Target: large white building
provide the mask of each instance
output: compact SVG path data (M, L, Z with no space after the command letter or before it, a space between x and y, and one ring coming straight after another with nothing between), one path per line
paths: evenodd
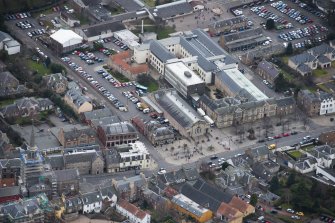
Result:
M205 83L198 75L182 62L173 62L175 63L170 63L166 64L164 76L167 81L181 94L186 98L190 98L192 94L197 94L202 95L205 91Z
M122 30L114 32L114 37L119 40L123 42L125 44L131 49L133 49L135 47L140 45L139 42L139 37L137 36L133 33L127 29L123 29L125 30Z
M115 147L118 152L120 159L119 163L120 163L119 169L122 170L126 170L136 168L141 168L139 169L147 168L149 167L151 163L151 159L150 154L147 149L143 142L136 141L138 142L127 144L129 145L122 145Z
M328 114L333 113L335 112L335 102L334 98L331 94L323 93L325 94L320 94L321 105L320 108L320 115L324 115Z
M20 52L20 43L15 40L8 34L4 32L0 31L0 50L4 50L9 54L7 55L12 55Z
M52 41L52 46L55 51L59 54L69 52L77 48L82 44L83 38L76 33L71 30L61 29L60 29L50 36L50 37Z

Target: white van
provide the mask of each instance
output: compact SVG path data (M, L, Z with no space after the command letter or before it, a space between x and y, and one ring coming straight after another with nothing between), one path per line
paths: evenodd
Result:
M119 110L122 111L127 112L127 108L125 107L119 107Z
M149 108L145 108L144 110L143 108L143 113L145 114L150 112L150 109Z

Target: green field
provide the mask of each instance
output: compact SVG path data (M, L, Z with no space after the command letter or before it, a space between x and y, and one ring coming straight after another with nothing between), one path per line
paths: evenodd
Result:
M297 159L301 157L303 155L300 151L296 150L294 151L289 152L290 155Z
M321 77L327 75L328 73L326 70L322 69L318 69L320 68L317 69L312 71L313 76L316 77Z
M37 62L32 60L28 60L27 63L28 67L33 71L36 71L39 75L44 76L50 74L51 72L49 68L45 67L45 65L41 63L37 63Z

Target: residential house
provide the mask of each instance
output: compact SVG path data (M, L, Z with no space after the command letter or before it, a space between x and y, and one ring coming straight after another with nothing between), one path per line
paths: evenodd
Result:
M99 187L98 191L100 191L103 201L103 203L108 203L108 206L114 207L116 204L117 200L116 191L114 187L112 186L108 186L102 187L103 186Z
M335 147L335 131L328 131L330 132L325 132L321 133L319 137L319 141L323 144L326 144L333 147L334 145Z
M45 222L54 221L52 217L54 211L48 199L45 194L42 193L33 197L22 199L18 201L8 203L0 206L0 222L11 222L15 223L24 222Z
M60 73L54 73L56 74L51 74L44 77L44 80L47 88L52 91L58 94L63 94L67 90L68 82L67 78L65 77Z
M80 24L80 20L76 18L74 14L73 13L69 13L65 11L61 11L60 14L60 19L69 26L72 27L79 26Z
M91 127L87 126L77 125L67 125L60 128L60 129L57 137L61 145L65 148L80 146L97 144L96 143L96 135L94 131Z
M273 63L269 62L264 59L258 64L258 65L256 70L257 74L261 76L261 78L267 81L272 85L274 85L274 82L277 77L278 77L279 73L279 69L277 69L275 65Z
M317 160L318 166L324 167L327 168L333 168L335 165L335 149L331 147L328 145L322 145L320 146L314 147L312 150L307 152L307 155L313 157Z
M94 191L96 192L91 192L83 194L81 194L81 198L83 203L83 213L100 213L100 212L102 208L102 203L103 199L101 194L100 191Z
M188 215L186 216L190 216L196 220L196 222L197 222L201 223L206 222L213 218L212 217L213 213L209 210L208 209L203 207L190 199L182 194L178 194L173 197L171 201L172 203L172 207L178 211L178 212Z
M76 90L68 90L64 97L64 101L78 114L80 114L84 112L91 111L93 110L93 106L90 99L89 99L80 92Z
M91 126L93 125L92 121L94 120L98 120L109 117L114 117L110 109L106 108L102 108L102 109L93 110L91 111L82 113L81 117L82 121L83 122L95 129L98 127L96 126ZM102 124L106 123L104 122L100 123Z
M134 127L130 122L124 121L106 125L103 124L97 127L97 134L99 139L102 143L105 146L109 148L117 145L133 143L138 140L138 135Z
M125 200L121 199L116 205L116 211L120 214L126 217L130 223L150 223L151 221L151 215L143 211L134 205Z
M311 117L319 114L321 107L321 105L319 97L317 95L306 89L307 90L300 90L298 93L297 100L297 104L307 115Z
M145 174L139 173L141 174L131 177L118 180L112 179L112 184L116 190L117 194L118 199L124 199L131 202L135 200L139 199L143 191L148 187L146 179L144 175Z
M295 170L296 171L303 174L309 173L315 171L318 165L318 162L316 158L312 157L303 157L297 160L298 161L290 160L288 162L288 167Z
M290 57L288 61L288 66L299 73L303 76L309 75L313 72L311 71L317 69L318 63L318 61L316 57L306 52L295 56Z
M23 85L20 85L18 80L8 71L0 71L0 80L1 78L0 87L0 96L3 97L14 95L22 94L27 92L28 89Z
M27 117L32 117L40 113L40 112L52 110L54 108L54 104L47 98L33 98L35 97L28 98L24 97L26 98L22 98L15 101L14 104L8 105L4 107L0 110L0 115L5 118Z
M308 90L302 90L298 92L298 94L297 103L300 108L310 117L318 115L324 115L328 114L333 113L335 112L335 101L333 95L322 91L318 91L314 93Z
M67 218L66 215L68 214L78 214L78 213L83 211L83 202L80 196L68 197L62 196L62 198L64 205L64 211L65 219ZM74 215L76 216L78 215Z
M254 164L252 167L253 172L254 176L258 178L258 179L262 179L268 182L272 179L272 177L278 173L280 166L280 165L270 160L266 161L260 162Z
M10 55L16 54L20 52L20 43L15 40L8 34L4 32L0 31L0 50L4 50Z
M282 117L287 115L292 114L296 111L296 102L293 96L288 96L290 97L284 97L275 99L276 103L276 116Z
M217 211L216 216L220 216L221 219L219 219L225 221L228 223L242 223L243 219L243 214L237 209L225 203L221 203L221 204Z
M57 170L53 171L57 185L57 193L59 196L63 194L77 194L79 191L79 173L78 169L66 169L64 170Z
M269 152L270 154L268 147L264 145L257 148L252 149L250 148L245 151L245 154L251 159L252 163L267 161L268 161L269 157Z
M331 62L334 61L335 61L335 48L325 43L320 44L322 45L316 46L308 50L308 54L309 53L314 56L318 59L318 66L321 68L327 68L331 67Z
M157 211L163 211L159 213L163 213L170 209L170 200L167 198L161 195L160 195L149 189L145 189L143 192L143 196L141 196L142 199L148 203L150 207Z
M102 157L94 150L89 150L85 151L73 152L64 154L64 165L66 169L78 169L80 175L90 174L94 175L103 173L104 167L104 161Z

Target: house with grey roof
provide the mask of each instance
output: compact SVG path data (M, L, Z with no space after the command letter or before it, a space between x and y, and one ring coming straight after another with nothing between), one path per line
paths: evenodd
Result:
M306 52L305 53L299 54L295 56L290 57L288 61L288 66L299 73L303 76L311 74L312 70L313 70L317 69L318 63L318 61L316 57Z
M81 198L83 202L83 213L100 213L100 212L102 208L102 203L103 199L101 194L100 191L93 191L95 192L84 193L86 194L81 194Z
M232 30L238 30L241 28L246 28L247 26L248 19L246 17L242 16L238 16L236 17L225 19L219 20L212 23L208 25L209 31L209 33L212 35L216 35L218 36L222 34L227 34Z
M201 136L207 133L209 128L209 124L185 101L178 94L174 89L165 90L157 91L153 95L155 102L164 112L164 116L168 119L170 123L175 129L179 131L180 134L186 137L194 137Z
M180 0L172 2L157 6L156 7L149 10L155 20L167 20L181 17L193 13L193 8L191 4L188 1L184 0Z
M20 52L20 43L15 40L7 33L0 31L0 50L4 50L10 55L16 54Z
M77 151L66 153L63 155L65 168L68 169L77 169L81 175L90 174L94 175L103 173L104 169L104 160L103 158L97 151L93 150L89 150L87 151L83 151L75 152Z
M47 88L52 91L58 94L63 94L67 90L68 82L67 78L60 73L54 73L56 74L51 74L44 77L43 78Z
M312 157L306 157L304 156L296 161L294 160L289 160L288 163L288 167L295 170L296 171L300 173L304 174L308 173L313 172L315 171L318 165L316 158Z
M259 76L263 77L261 78L266 80L272 85L274 85L274 80L278 77L279 73L279 71L273 63L269 62L264 59L258 64L256 71Z
M295 112L296 108L296 102L293 96L288 96L290 97L284 97L275 99L276 103L276 115L281 117L289 114L293 114Z
M77 195L77 196L70 197L66 197L63 201L65 210L64 211L64 219L66 220L68 217L72 218L74 214L74 216L77 216L78 212L82 212L83 208L83 202L80 196L81 195Z
M240 32L231 33L226 35L222 35L219 40L220 44L223 48L229 52L239 51L257 47L267 41L267 38L263 35L262 28L257 27L259 28L252 29L248 29Z
M108 108L101 108L103 109L99 109L86 112L82 113L81 118L82 116L82 121L91 126L92 120L106 118L104 117L109 117L113 115L110 109Z
M104 124L99 125L97 129L97 134L99 139L102 143L104 146L109 148L117 145L133 143L138 140L139 137L134 126L130 123L126 121L122 122L118 122L106 125Z
M124 30L125 28L121 21L109 21L111 22L99 23L95 24L81 27L75 30L83 39L89 42L96 41L100 39L108 38L113 36L113 33L117 31Z
M122 179L118 180L112 179L112 184L116 190L118 199L124 199L130 202L131 202L139 198L144 190L148 188L147 180L146 179L144 174L140 173L140 174L135 176Z
M331 147L328 145L323 145L315 147L313 149L307 152L307 155L312 157L316 158L317 161L320 167L321 166L327 168L333 168L335 165L335 149Z
M28 89L23 85L20 85L19 81L8 71L2 71L4 72L0 72L0 80L1 78L0 87L0 96L3 97L9 96L12 95L17 95L26 93Z
M317 57L319 65L319 67L324 68L328 68L331 66L331 62L334 61L335 61L335 47L333 47L325 43L320 44L322 45L316 46L308 50L308 54L309 53L312 55Z
M298 92L297 103L300 108L310 117L318 115L323 115L330 114L335 112L335 102L334 97L332 94L328 93L322 91L312 92L307 89L306 90L302 90Z
M91 100L92 99L90 99L82 94L82 93L76 90L71 89L67 91L64 97L64 101L78 114L80 114L84 112L91 111L93 110L93 106Z
M176 58L177 57L173 54L158 41L154 40L150 42L150 64L161 74L163 74L165 69L165 63L169 60Z

